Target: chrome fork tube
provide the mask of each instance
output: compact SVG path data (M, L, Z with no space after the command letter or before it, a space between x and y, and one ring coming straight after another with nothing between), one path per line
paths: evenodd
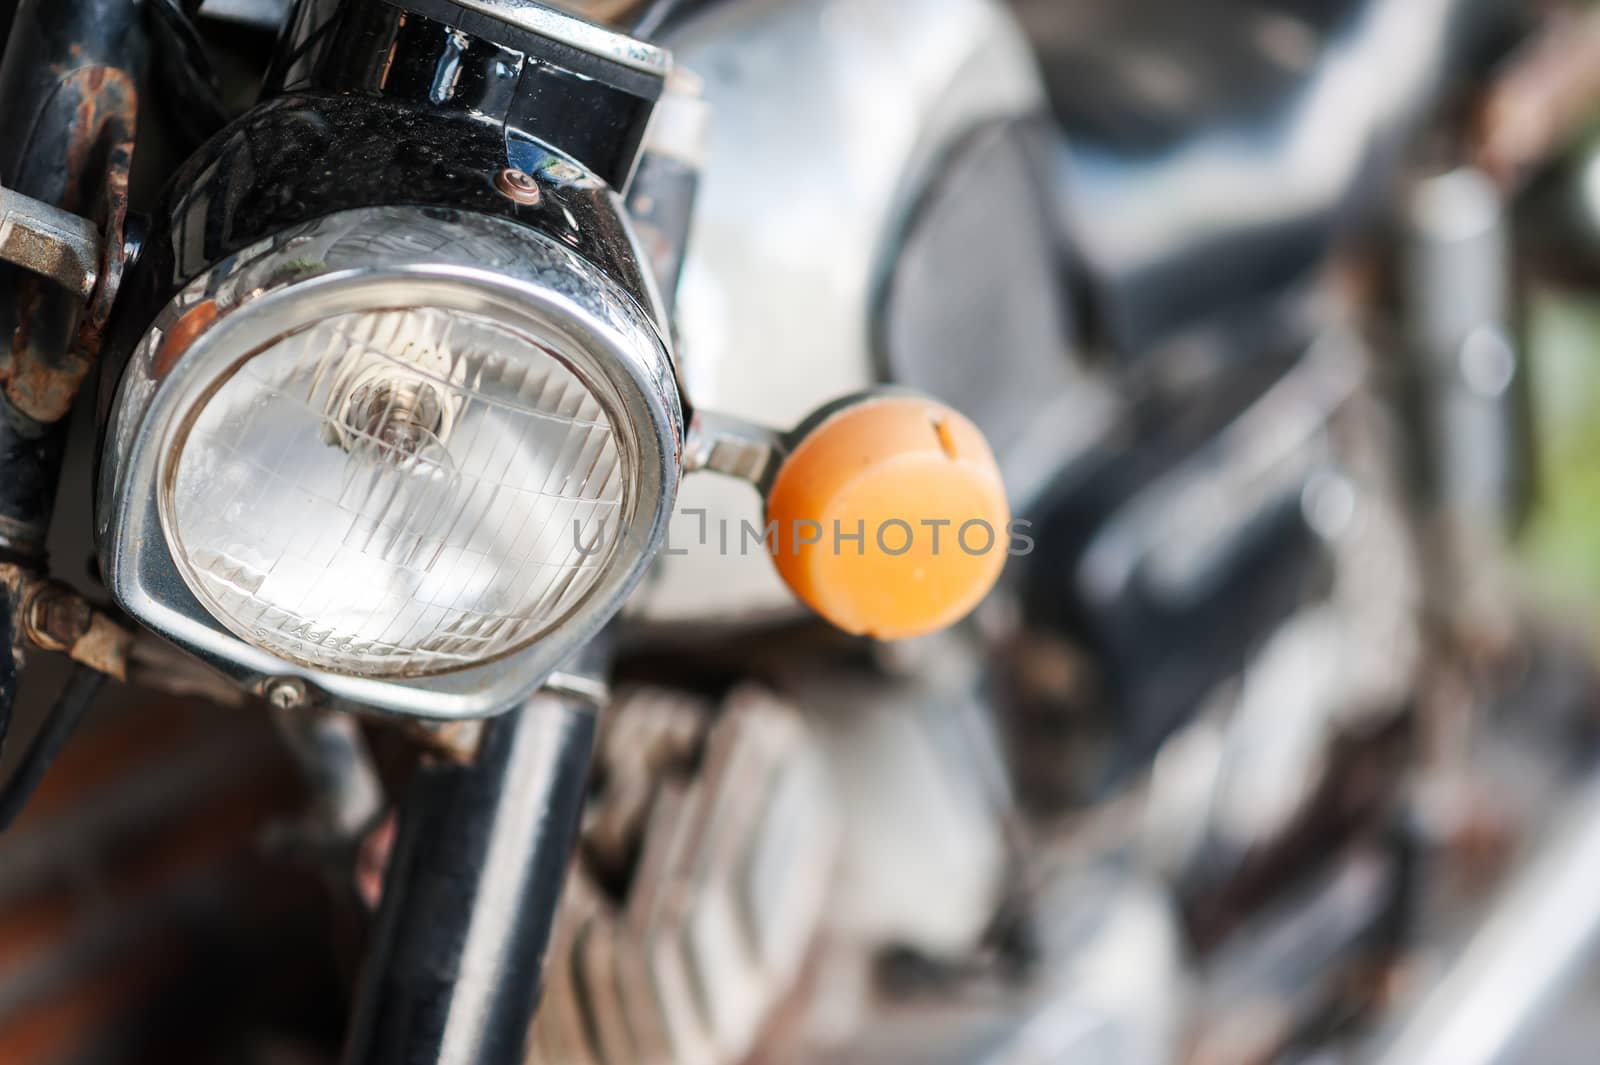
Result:
M374 941L365 964L344 1065L519 1065L540 994L545 954L569 858L576 843L596 729L596 706L579 698L543 693L520 709L487 724L475 763L421 765L399 813L398 836L387 874Z

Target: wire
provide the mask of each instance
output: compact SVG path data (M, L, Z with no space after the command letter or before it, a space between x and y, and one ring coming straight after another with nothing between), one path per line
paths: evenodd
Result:
M59 753L74 733L92 704L105 679L104 674L78 664L12 776L0 786L0 832L6 831L25 807Z

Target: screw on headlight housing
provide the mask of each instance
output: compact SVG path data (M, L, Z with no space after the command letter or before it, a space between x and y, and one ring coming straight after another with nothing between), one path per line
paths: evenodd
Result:
M495 180L497 189L505 196L515 202L528 206L536 206L542 201L542 194L536 179L531 175L521 170L513 168L507 168L500 171Z
M309 701L309 691L307 686L300 678L286 677L270 680L263 686L262 693L267 702L278 710L293 710L303 706Z
M93 610L89 603L65 588L51 585L41 585L28 599L23 619L25 635L44 651L65 652L78 639L89 630L93 617Z

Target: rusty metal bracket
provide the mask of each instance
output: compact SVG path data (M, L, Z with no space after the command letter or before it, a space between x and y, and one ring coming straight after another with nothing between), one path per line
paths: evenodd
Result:
M139 0L23 0L17 10L0 73L0 181L7 189L0 212L13 215L12 251L0 259L20 264L35 275L10 273L0 291L0 389L13 413L42 428L63 420L95 361L121 278L125 255L124 225L138 114L138 75L146 48ZM33 204L62 212L47 219Z
M52 280L87 301L93 293L99 280L102 243L98 229L90 221L18 192L0 187L0 258Z
M76 100L71 128L65 131L65 168L67 189L98 186L98 203L67 203L58 208L11 189L0 190L0 257L62 286L82 307L77 309L75 329L69 334L62 333L59 321L72 313L40 289L41 281L25 282L20 315L8 359L0 360L0 385L14 409L41 425L52 425L65 417L99 353L100 342L119 287L125 263L124 225L136 119L137 91L126 72L106 67L91 67L68 73L56 88L56 99ZM101 220L99 226L74 211L89 206Z
M127 679L130 654L134 643L134 634L109 614L95 606L74 589L15 564L0 563L0 584L6 588L10 602L16 604L14 630L21 648L64 654L74 661L118 680Z

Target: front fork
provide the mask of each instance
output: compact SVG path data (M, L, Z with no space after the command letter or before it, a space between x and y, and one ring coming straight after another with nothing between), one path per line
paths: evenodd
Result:
M375 932L366 959L343 1065L516 1065L522 1061L542 986L544 961L569 859L577 842L599 707L580 696L543 693L519 710L488 723L471 765L429 760L420 766L399 812L398 834L386 876Z

